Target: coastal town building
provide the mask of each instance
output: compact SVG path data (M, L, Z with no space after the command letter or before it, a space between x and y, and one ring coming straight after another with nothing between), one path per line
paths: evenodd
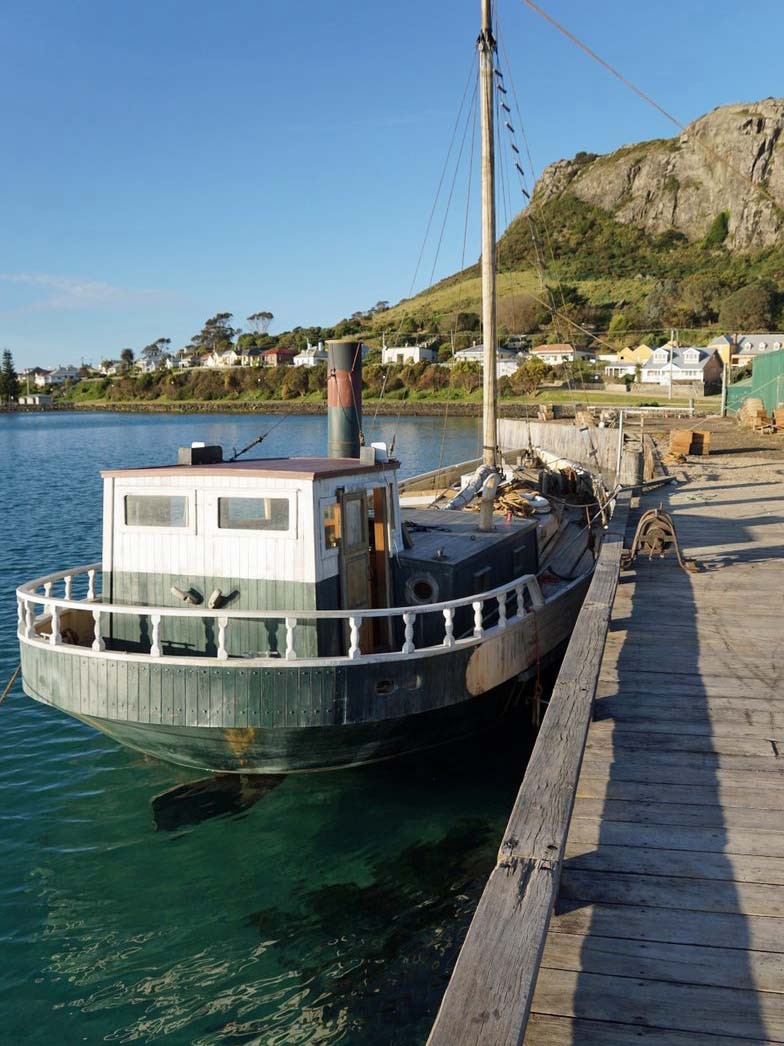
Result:
M67 381L75 381L79 379L79 373L78 369L69 365L58 367L51 371L42 371L35 376L35 384L37 388L43 388L47 386L54 386L61 385Z
M385 344L382 348L382 364L414 364L423 362L430 363L436 362L438 357L437 349L428 345L385 346Z
M595 353L589 349L577 347L568 343L555 343L541 345L531 349L530 353L549 365L554 366L570 363L576 360L595 361Z
M297 355L297 350L289 348L276 348L265 350L261 353L262 365L270 367L285 366L292 365L294 357Z
M263 365L263 350L257 347L243 348L239 353L239 365L245 367L259 367Z
M769 352L779 351L784 348L784 332L760 332L758 333L738 334L735 339L735 343L731 358L731 363L737 366L746 366L757 357Z
M214 351L205 357L203 361L206 366L212 368L225 368L238 366L241 362L241 358L234 348L230 348L221 352Z
M51 395L41 393L19 395L18 404L25 406L48 406L52 404L52 399Z
M292 362L295 367L313 367L321 363L326 363L328 356L327 352L322 342L319 342L315 347L308 341L306 349L302 350L294 357Z
M706 390L721 384L723 372L723 364L718 351L695 346L681 347L673 343L669 342L654 351L650 359L641 367L640 378L642 383L667 387L671 383L701 383Z

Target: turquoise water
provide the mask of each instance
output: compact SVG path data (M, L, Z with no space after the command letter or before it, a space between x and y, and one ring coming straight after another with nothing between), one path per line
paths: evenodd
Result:
M157 1042L212 1044L411 1044L424 1042L467 925L487 876L525 764L530 740L523 723L419 757L362 769L288 778L249 809L167 831L154 830L150 798L195 775L125 750L78 722L28 700L17 682L0 711L0 841L0 1036L3 1041L42 1044ZM15 587L25 579L100 559L101 468L172 462L178 445L201 439L239 447L275 424L278 417L0 414L0 689L17 663ZM372 438L389 438L397 428L396 450L409 474L438 466L443 447L444 461L464 460L479 453L479 422L462 419L385 419ZM323 417L295 417L278 426L263 445L267 455L321 453L327 436Z

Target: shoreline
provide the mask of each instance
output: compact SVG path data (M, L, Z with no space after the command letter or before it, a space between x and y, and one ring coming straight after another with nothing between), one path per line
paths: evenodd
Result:
M282 401L246 402L213 400L158 403L154 401L108 403L104 402L84 403L67 402L44 405L0 405L0 413L13 414L62 413L218 414L309 415L327 415L327 401ZM461 401L383 401L365 400L363 404L363 417L380 416L423 417L482 417L482 403ZM552 410L554 419L575 417L576 411L585 408L585 402L555 403L544 400L528 403L498 403L498 418L519 419L538 416L539 407L545 405ZM623 404L603 404L597 401L589 404L592 409L623 409ZM689 401L674 401L666 405L675 413L685 410ZM633 410L639 406L636 402L628 402L628 408Z

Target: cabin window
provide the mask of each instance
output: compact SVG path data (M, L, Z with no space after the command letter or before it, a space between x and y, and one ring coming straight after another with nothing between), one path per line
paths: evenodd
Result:
M259 498L239 497L218 497L218 529L272 531L289 531L290 503L288 498L264 497Z
M166 528L188 528L188 497L179 495L142 495L130 494L125 496L125 523L129 526Z
M337 502L331 502L326 504L322 504L322 519L324 543L325 549L329 551L340 548L340 530L339 511Z

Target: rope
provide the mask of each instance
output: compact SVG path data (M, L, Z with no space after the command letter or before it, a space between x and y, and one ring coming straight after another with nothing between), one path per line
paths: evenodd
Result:
M18 664L15 669L11 677L0 698L0 705L1 705L9 693L20 671L21 664Z

